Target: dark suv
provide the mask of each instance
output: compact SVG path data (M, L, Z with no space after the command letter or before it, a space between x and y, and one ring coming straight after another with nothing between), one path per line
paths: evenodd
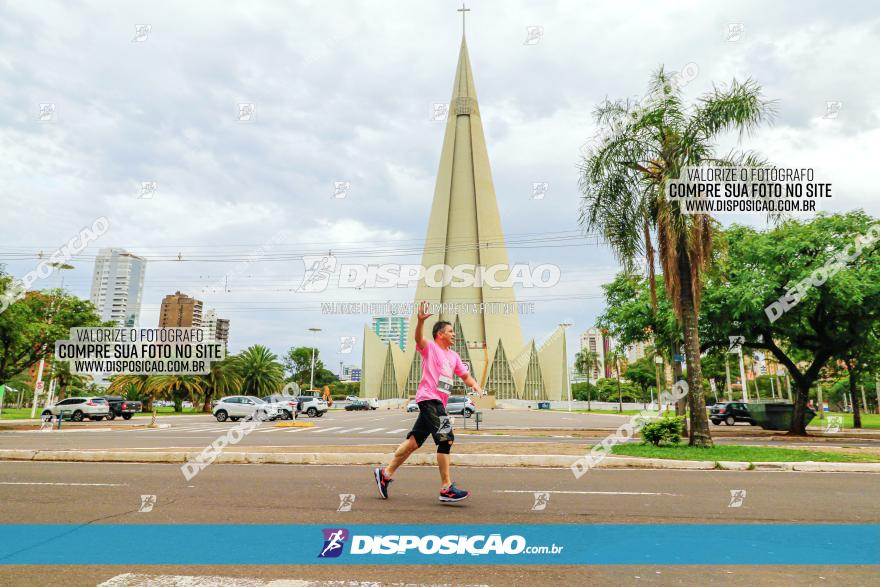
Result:
M748 404L741 402L721 402L713 405L710 410L709 417L713 424L720 425L722 421L727 425L731 426L738 422L747 422L752 425L756 425L748 409Z

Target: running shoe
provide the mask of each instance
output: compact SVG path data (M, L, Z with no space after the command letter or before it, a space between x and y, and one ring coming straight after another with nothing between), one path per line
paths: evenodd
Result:
M385 475L383 467L377 467L374 471L374 475L380 495L384 499L388 499L388 486L393 480Z
M468 491L457 488L455 483L453 483L446 489L441 491L439 497L439 501L444 502L455 502L463 500L469 496L469 492Z

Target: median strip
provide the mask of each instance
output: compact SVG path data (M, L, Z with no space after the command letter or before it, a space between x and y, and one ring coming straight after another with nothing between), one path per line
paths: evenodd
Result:
M797 471L824 472L867 472L880 473L880 463L858 462L768 462L754 463L733 461L683 460L609 456L600 463L598 469L647 469ZM180 464L198 456L198 451L169 451L143 452L135 450L61 450L1 449L0 461L109 462L154 463L167 463ZM220 464L371 465L387 462L390 452L283 452L229 451L218 455L214 462ZM568 455L501 454L459 454L452 457L456 466L502 467L570 468L576 457ZM407 462L414 465L436 465L436 456L432 453L416 454Z

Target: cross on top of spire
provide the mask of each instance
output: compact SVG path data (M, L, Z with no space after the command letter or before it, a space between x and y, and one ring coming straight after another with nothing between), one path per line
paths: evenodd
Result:
M464 38L465 32L465 20L466 12L469 12L471 9L466 8L464 2L463 2L462 6L459 10L458 8L457 11L462 13L462 32Z

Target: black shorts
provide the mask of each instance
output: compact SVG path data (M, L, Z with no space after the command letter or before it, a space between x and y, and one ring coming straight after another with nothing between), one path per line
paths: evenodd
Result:
M430 434L434 441L437 445L445 441L452 442L454 438L451 421L441 401L437 400L423 400L417 404L419 408L419 415L412 429L407 435L407 439L411 436L415 438L420 448Z

